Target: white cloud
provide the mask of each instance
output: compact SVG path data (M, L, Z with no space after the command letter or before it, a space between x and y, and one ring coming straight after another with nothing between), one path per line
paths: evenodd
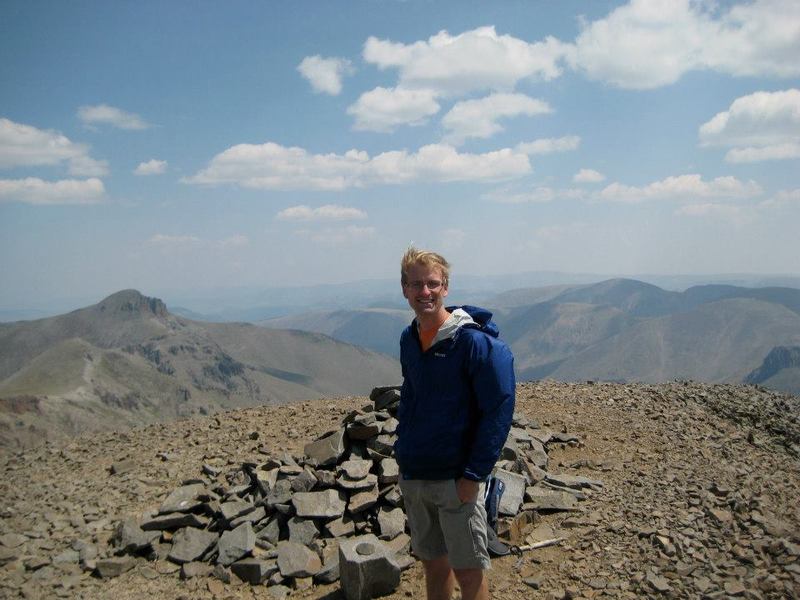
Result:
M310 82L314 91L336 96L341 93L343 76L352 74L354 70L350 61L343 58L325 58L319 55L305 57L297 68L301 75Z
M596 183L604 181L607 178L603 174L595 170L583 168L579 170L573 177L573 182L578 183Z
M642 187L629 186L618 183L613 183L604 188L598 195L599 199L608 201L632 203L657 199L679 200L691 202L699 198L747 198L762 194L762 188L754 181L743 182L731 176L720 177L705 182L699 174L688 174L677 176L671 176Z
M709 202L709 203L690 204L682 206L676 209L675 214L678 215L692 217L715 217L736 218L742 216L742 211L741 207L725 204Z
M36 178L31 177L27 178L11 180L7 179L0 179L0 201L46 205L69 204L94 204L103 200L105 193L103 182L95 178L84 180L62 180L51 182Z
M364 219L368 217L366 212L356 208L337 205L324 205L317 208L312 208L305 205L299 205L284 209L277 213L276 218L280 220L321 221Z
M365 151L350 150L344 154L309 154L306 150L296 147L288 148L269 142L261 145L241 144L232 147L215 156L206 168L184 181L188 183L209 185L229 183L249 188L270 189L340 190L371 185L407 183L411 182L490 181L519 177L530 172L530 162L525 154L507 148L481 154L460 153L453 147L441 144L427 145L412 154L404 150L385 152L371 158Z
M168 165L167 161L152 159L145 162L141 162L134 171L134 175L145 176L163 174L166 170Z
M39 129L29 125L17 123L5 118L0 118L0 168L7 168L37 166L54 166L64 162L68 163L70 174L75 176L98 177L107 174L108 168L107 162L93 159L88 155L88 146L70 141L67 137L56 131Z
M731 104L728 110L720 112L699 128L699 136L702 146L728 146L733 147L726 155L726 161L737 163L796 158L800 155L800 89L790 89L785 91L771 92L761 91L738 98Z
M201 241L199 237L188 235L173 235L157 233L147 240L149 244L161 246L181 246L191 244L195 244Z
M777 193L771 198L759 203L758 207L766 209L781 207L795 203L800 204L800 188L790 190L782 190Z
M245 235L241 234L235 234L229 237L218 241L217 244L218 246L223 248L236 247L242 247L248 245L250 242L249 238Z
M522 94L502 93L495 93L480 99L457 102L453 107L442 119L442 123L447 132L444 139L450 143L459 144L468 138L488 138L504 129L497 121L502 118L509 118L522 115L529 116L551 113L553 109L545 102Z
M800 158L800 143L786 143L760 147L733 148L726 153L725 160L732 163L743 163L758 162L770 160L782 160L787 159Z
M429 117L437 113L440 107L436 100L436 95L432 90L419 89L415 90L399 88L388 88L378 87L370 91L363 93L356 102L347 109L347 113L355 118L354 129L382 132L390 132L400 125L418 126L424 124Z
M577 200L586 198L587 194L584 190L576 189L557 189L545 186L541 186L527 190L517 190L509 188L503 188L491 191L482 196L484 199L499 203L508 204L545 203L551 202L557 200Z
M528 155L539 155L576 150L579 146L582 139L578 136L565 136L558 138L542 138L529 142L521 143L516 146L517 151L521 152Z
M78 110L78 117L85 124L91 126L100 124L103 125L109 125L120 129L131 130L142 130L151 126L137 114L127 112L121 109L104 104L89 106L81 106Z
M550 37L541 42L530 43L508 35L498 35L492 26L482 27L453 36L444 30L424 41L418 41L409 45L371 37L364 44L363 59L383 69L394 68L399 69L399 83L400 87L432 90L444 95L458 95L481 90L510 91L521 80L527 78L550 80L559 76L562 71L560 63L571 50L570 46Z
M800 4L794 0L759 0L720 11L716 2L700 2L693 0L633 0L603 18L586 25L575 41L575 52L568 55L572 66L585 72L590 78L606 81L624 88L649 89L673 83L686 73L693 70L712 70L737 76L765 76L790 77L800 75L800 34Z
M373 238L376 234L376 228L369 226L364 227L353 225L335 228L329 227L314 231L305 229L296 231L295 234L305 237L318 244L337 246L365 241Z

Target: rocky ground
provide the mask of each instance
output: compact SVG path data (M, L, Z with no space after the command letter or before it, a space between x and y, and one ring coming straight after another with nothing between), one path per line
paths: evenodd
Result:
M604 482L601 489L587 491L578 511L535 514L529 529L566 540L556 545L494 560L489 582L496 599L549 598L730 597L779 598L800 597L800 400L751 387L705 385L679 382L659 385L569 384L542 382L519 385L517 412L555 432L573 433L581 442L557 445L550 452L549 472L579 475ZM153 598L271 598L269 588L204 576L181 580L170 562L139 559L134 568L117 577L102 580L78 566L80 549L90 544L105 553L116 522L157 507L182 481L200 477L202 464L239 465L286 452L300 456L306 443L337 426L350 411L368 404L367 399L350 397L262 409L248 409L118 433L78 437L62 448L50 445L0 458L0 598ZM423 598L422 571L416 564L402 574L401 587L388 598ZM291 598L342 598L336 583L292 592Z

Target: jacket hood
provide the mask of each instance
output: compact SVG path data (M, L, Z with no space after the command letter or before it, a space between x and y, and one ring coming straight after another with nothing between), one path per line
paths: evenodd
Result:
M461 328L473 328L478 329L495 338L499 336L499 331L495 323L491 321L492 313L485 309L478 307L466 305L458 307L454 306L445 308L451 315L441 326L431 343L431 347L440 341L454 337Z

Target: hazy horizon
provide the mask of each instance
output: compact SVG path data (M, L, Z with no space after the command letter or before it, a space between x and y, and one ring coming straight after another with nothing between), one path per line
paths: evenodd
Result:
M800 10L800 4L789 0L656 2L652 0L541 3L409 2L180 4L8 1L0 8L0 163L0 309L36 308L35 299L76 308L128 287L156 296L188 296L192 290L245 290L395 278L400 255L410 243L442 251L453 263L455 275L519 274L541 271L633 277L800 276Z

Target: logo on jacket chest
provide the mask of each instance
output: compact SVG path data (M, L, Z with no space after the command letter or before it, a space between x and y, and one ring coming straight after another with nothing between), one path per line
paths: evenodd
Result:
M447 354L443 352L434 352L434 357L441 358L446 358Z

